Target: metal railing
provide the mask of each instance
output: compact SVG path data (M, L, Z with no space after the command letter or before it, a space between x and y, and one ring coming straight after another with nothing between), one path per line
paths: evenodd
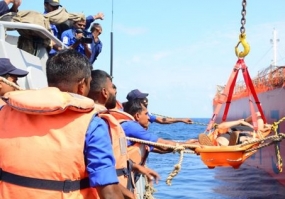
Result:
M33 24L24 23L18 22L12 22L0 21L0 40L5 40L6 33L6 29L8 28L17 30L18 29L23 29L32 30L40 33L45 36L49 39L53 41L56 45L61 46L63 50L64 49L67 48L61 41L49 32L43 27L39 25Z

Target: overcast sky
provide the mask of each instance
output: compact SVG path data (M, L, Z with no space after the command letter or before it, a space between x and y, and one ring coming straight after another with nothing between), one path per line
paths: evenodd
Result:
M150 112L173 117L204 117L208 118L212 116L212 99L216 91L216 85L224 85L227 81L237 58L234 52L234 48L238 41L238 37L240 33L241 7L242 0L180 0L176 1L164 0L113 0L113 24L112 20L112 0L61 0L61 4L70 12L82 12L87 15L103 12L106 18L102 21L98 21L103 25L103 34L99 37L103 43L103 50L94 65L94 69L100 69L110 72L110 35L113 26L114 42L114 82L118 89L117 99L125 102L127 93L133 89L139 89L143 92L149 93L149 106ZM285 0L249 0L247 6L246 22L245 26L248 42L251 46L251 50L245 61L253 78L258 71L270 65L272 61L273 54L271 41L273 29L276 28L279 41L278 45L277 64L284 65L285 48L284 44L285 26ZM21 10L32 9L43 13L43 0L22 0Z

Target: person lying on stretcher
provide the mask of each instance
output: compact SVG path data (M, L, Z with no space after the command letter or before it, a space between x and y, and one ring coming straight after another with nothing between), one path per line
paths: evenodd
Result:
M243 143L247 141L251 141L255 139L259 139L263 138L267 136L271 133L271 125L267 124L264 124L264 122L261 116L260 112L256 112L258 130L255 133L253 126L249 123L252 122L252 117L250 116L245 119L239 119L239 120L223 122L216 127L211 133L207 135L205 134L200 134L198 139L200 144L202 145L215 146L230 146L239 144Z

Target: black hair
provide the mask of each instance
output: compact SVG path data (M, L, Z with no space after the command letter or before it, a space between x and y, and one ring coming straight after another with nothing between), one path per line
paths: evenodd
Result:
M91 33L93 33L98 26L102 31L102 28L100 24L98 23L93 23L90 28Z
M143 108L144 108L141 102L141 99L133 99L135 100L127 101L128 102L124 103L123 108L124 106L124 111L128 113L133 116L138 113L142 112Z
M108 78L112 81L112 79L110 75L106 72L102 70L93 70L92 72L91 70L91 75L92 79L90 84L90 88L89 95L93 100L98 99L99 96L102 89L103 88L105 87L106 82Z
M145 98L138 98L134 99L137 100L147 108L148 106L148 100L145 96Z
M48 84L50 86L60 87L64 86L65 87L69 87L74 83L81 81L84 78L88 79L91 75L92 66L87 57L72 49L66 49L60 51L56 54L48 59L46 63L46 72Z

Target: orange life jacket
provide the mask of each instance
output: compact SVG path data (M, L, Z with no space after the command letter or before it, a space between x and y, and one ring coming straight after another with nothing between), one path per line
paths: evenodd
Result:
M0 96L0 107L6 104L1 98Z
M129 159L127 151L127 146L126 137L124 132L119 122L107 111L99 113L99 117L100 117L105 120L106 120L109 125L110 132L110 136L112 144L115 160L116 158L116 168L118 177L120 184L127 188L131 190L135 187L132 181L131 170L132 169L128 163L128 159Z
M94 104L93 100L80 96L64 92L60 92L57 88L47 88L39 90L16 91L8 93L3 97L7 98L7 105L0 110L0 167L2 174L0 184L0 199L15 198L27 198L31 199L35 198L48 199L52 198L75 199L98 198L95 188L89 188L89 181L86 169L84 156L83 152L85 140L85 135L90 122L95 113L104 109L104 107ZM56 184L55 188L46 188L46 185L41 188L34 188L34 179L42 181L49 180ZM30 182L33 178L33 187L29 184L20 181L28 177ZM80 183L85 184L82 190L79 185ZM21 180L18 180L19 176Z
M141 165L144 165L149 153L149 148L147 145L139 143L137 143L133 145L128 147L128 154L130 159L134 162ZM111 115L112 115L120 122L118 123L122 123L126 121L130 121L133 120L134 122L134 118L129 114L125 112L120 110L113 109L111 110L110 111Z
M122 110L123 108L123 106L117 99L116 104L116 109Z

